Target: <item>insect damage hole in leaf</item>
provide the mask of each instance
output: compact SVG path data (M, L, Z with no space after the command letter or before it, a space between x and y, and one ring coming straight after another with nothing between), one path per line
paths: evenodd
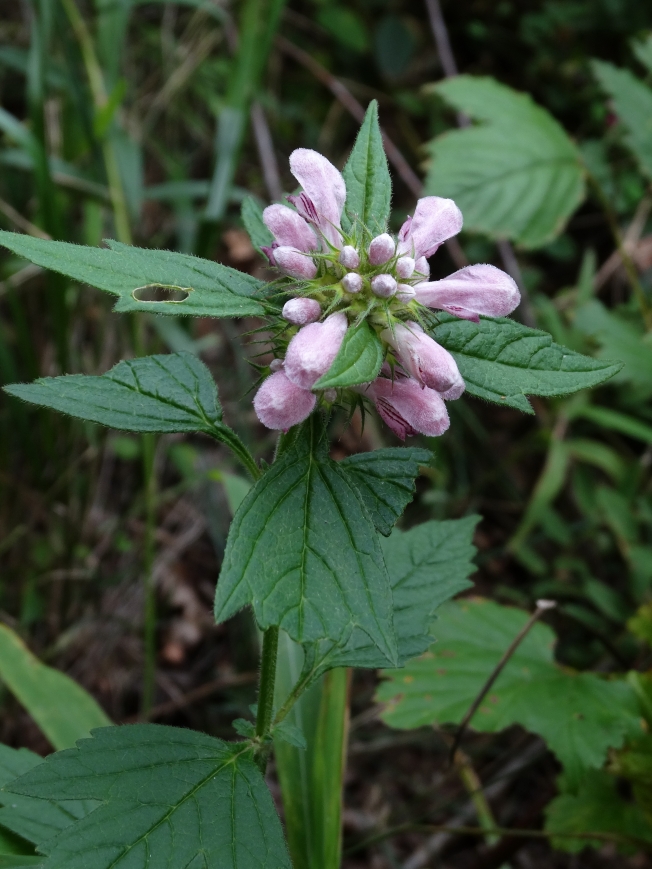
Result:
M135 300L141 302L166 302L179 303L184 302L192 291L192 288L184 288L172 285L154 284L149 284L133 290L132 295Z

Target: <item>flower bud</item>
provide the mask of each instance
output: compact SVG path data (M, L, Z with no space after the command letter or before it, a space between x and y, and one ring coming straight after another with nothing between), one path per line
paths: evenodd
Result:
M331 366L339 350L348 326L346 315L340 311L331 315L322 323L313 323L305 326L292 338L286 353L284 371L292 382L303 389L311 389L315 383Z
M362 289L363 281L361 276L358 273L352 272L344 276L341 282L346 292L351 293L357 293Z
M295 278L309 280L315 277L317 273L317 267L312 258L292 247L288 247L280 246L273 251L275 265L288 275Z
M394 326L393 330L387 329L381 333L381 337L394 348L399 361L405 371L419 383L447 396L449 399L458 398L464 390L464 383L452 355L423 331L416 322L409 322L405 325L398 324Z
M374 277L371 282L371 288L373 293L378 297L389 298L397 291L397 283L394 277L388 274L382 274Z
M326 401L332 403L336 400L337 396L337 390L334 388L329 388L322 393Z
M406 303L410 302L414 298L416 294L415 290L412 286L405 284L398 284L397 291L397 297L402 301Z
M392 237L387 233L383 233L372 240L369 246L368 251L369 260L372 265L380 265L391 259L395 251L395 243Z
M301 388L290 381L284 371L277 371L268 377L263 383L254 397L253 403L256 414L262 423L270 429L285 431L306 419L315 407L317 397L309 391Z
M342 248L339 258L339 262L347 269L356 269L360 263L360 258L356 249L349 245L347 245Z
M302 297L296 297L286 302L282 310L282 316L290 323L301 326L317 321L321 315L321 305L314 299Z
M282 370L283 366L283 361L278 358L274 358L271 362L269 367L272 373Z
M411 277L415 269L415 261L412 257L404 256L398 259L396 266L396 273L399 278L406 279Z
M425 256L423 256L416 260L415 267L415 271L424 276L429 277L430 275L430 268L428 260Z

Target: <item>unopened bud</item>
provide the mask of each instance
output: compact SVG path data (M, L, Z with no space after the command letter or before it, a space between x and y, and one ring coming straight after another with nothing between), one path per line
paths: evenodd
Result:
M324 390L323 394L326 401L332 403L336 400L337 396L337 390L334 388L330 388L325 390Z
M362 289L363 281L361 276L357 273L351 272L344 276L341 283L346 292L351 293L357 293Z
M398 284L396 296L402 301L407 302L411 301L415 297L416 293L415 289L411 286L406 284Z
M302 297L297 297L286 302L282 310L282 316L289 322L295 325L302 326L319 320L322 312L320 304L314 299Z
M347 269L354 269L358 267L360 263L360 258L356 249L349 245L347 245L342 248L339 258L339 262Z
M412 257L404 256L397 260L396 269L396 273L399 278L406 279L411 277L415 269L415 261Z
M294 248L282 246L275 249L273 253L276 266L292 277L309 280L313 279L317 273L317 267L313 260L308 256Z
M388 233L384 233L372 239L368 250L369 260L372 265L380 265L388 261L394 255L395 249L395 243L392 237Z
M272 373L275 373L283 368L283 360L276 358L272 360L269 367Z
M429 264L427 258L424 256L416 260L415 267L416 272L426 277L430 277L430 269Z
M397 291L397 283L393 276L386 274L382 274L374 277L371 282L371 288L373 293L377 296L385 298L391 297Z

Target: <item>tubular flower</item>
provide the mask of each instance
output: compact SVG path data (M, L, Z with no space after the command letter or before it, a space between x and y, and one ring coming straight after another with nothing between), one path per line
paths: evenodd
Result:
M290 169L302 189L299 194L287 197L291 207L278 204L267 207L262 217L274 240L265 250L271 264L282 275L279 285L285 299L274 338L274 361L253 402L257 415L266 426L283 430L302 421L320 404L359 400L360 394L373 402L384 421L401 439L419 432L431 436L441 435L449 425L444 401L458 399L466 387L453 357L423 330L433 322L432 308L475 321L480 316L506 316L519 302L518 288L507 274L489 265L472 265L438 281L430 281L429 257L462 228L462 213L452 200L431 196L419 200L412 216L405 221L397 237L365 226L356 215L347 210L349 231L341 226L347 192L342 174L325 157L309 149L297 149L290 157ZM386 364L380 377L362 387L321 390L314 385L333 365L349 328L359 328L363 320L379 336Z

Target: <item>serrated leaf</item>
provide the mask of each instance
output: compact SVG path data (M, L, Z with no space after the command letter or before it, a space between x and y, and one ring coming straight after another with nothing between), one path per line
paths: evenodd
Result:
M429 464L432 459L431 451L415 448L388 448L371 452L352 455L341 461L339 467L345 470L356 486L378 531L386 537L390 534L394 525L414 496L415 488L415 479L419 473L419 466Z
M390 212L391 192L391 180L378 119L378 103L374 100L369 105L353 149L343 170L347 196L342 217L342 228L348 232L355 226L356 218L375 235L385 231Z
M454 199L464 214L465 228L485 233L494 238L510 238L529 248L541 246L555 237L585 196L584 172L578 150L558 122L527 95L513 90L491 78L460 75L435 84L431 89L455 108L482 123L465 129L447 132L431 141L427 146L431 159L425 183L426 193Z
M233 721L232 724L233 729L240 735L246 738L252 738L255 734L255 726L253 722L243 718L238 718Z
M214 262L175 252L141 249L107 239L108 248L94 248L0 231L0 245L38 265L118 296L114 310L119 312L140 311L172 315L214 317L236 317L265 314L265 309L252 296L263 287L263 283L246 274ZM133 295L137 291L144 293L149 289L187 296L181 301L140 301Z
M314 385L313 389L343 388L370 382L377 377L383 362L383 347L378 337L367 321L363 321L360 325L354 328L350 327L345 334L340 348L330 368Z
M144 357L123 361L101 376L71 375L42 378L30 384L15 384L4 388L8 393L29 402L121 430L145 432L190 432L201 431L214 435L222 426L222 413L214 380L206 366L190 352Z
M429 521L405 532L395 529L387 540L381 541L392 587L395 626L398 643L398 667L403 666L408 660L425 651L433 641L430 629L435 611L441 604L472 585L468 578L476 569L472 561L476 551L472 543L473 534L480 517L470 516L459 520ZM341 649L323 642L305 650L310 657L315 677L334 667L354 667L375 668L384 666L382 658L362 632L354 630L346 646Z
M271 796L247 746L240 743L230 744L197 732L156 725L134 725L96 730L92 739L79 741L78 747L54 755L6 788L11 793L49 800L98 800L101 804L85 817L66 828L55 839L39 843L39 849L48 855L43 869L140 869L170 866L188 867L219 866L228 869L292 869Z
M568 395L582 389L594 386L610 378L622 368L621 364L590 358L555 343L548 333L526 327L509 318L480 319L479 323L458 319L446 314L438 314L441 323L431 330L431 335L453 354L469 394L533 414L527 395L552 396Z
M241 210L241 217L246 230L254 247L261 253L264 246L270 246L274 241L274 237L263 221L263 210L258 203L252 196L248 196L243 199Z
M344 471L324 454L314 417L294 442L246 496L231 525L215 600L215 619L220 623L248 604L252 605L260 628L278 625L299 643L326 638L340 643L357 625L391 662L396 659L396 643L392 623L392 603L390 586L376 530L356 489Z
M111 724L110 720L89 693L64 673L41 663L10 628L0 624L0 679L26 709L55 748L64 748L72 745L93 728Z
M640 715L633 691L626 682L604 679L593 673L578 673L559 666L553 661L554 633L545 625L537 623L519 646L471 721L471 727L484 732L497 732L516 723L542 736L562 763L569 781L578 782L586 769L601 767L609 747L619 747L628 734L640 732ZM392 727L407 728L461 721L503 654L528 619L528 613L485 600L475 599L448 604L440 611L437 626L438 643L399 673L386 671L387 680L378 691L378 700L388 704L382 718Z
M286 718L278 725L273 729L273 736L276 740L280 739L289 745L304 751L307 749L307 744L306 739L300 728Z
M613 109L624 129L624 142L631 151L644 174L652 179L652 90L630 72L603 61L594 60L591 64L594 73L603 89L610 97L613 104Z

